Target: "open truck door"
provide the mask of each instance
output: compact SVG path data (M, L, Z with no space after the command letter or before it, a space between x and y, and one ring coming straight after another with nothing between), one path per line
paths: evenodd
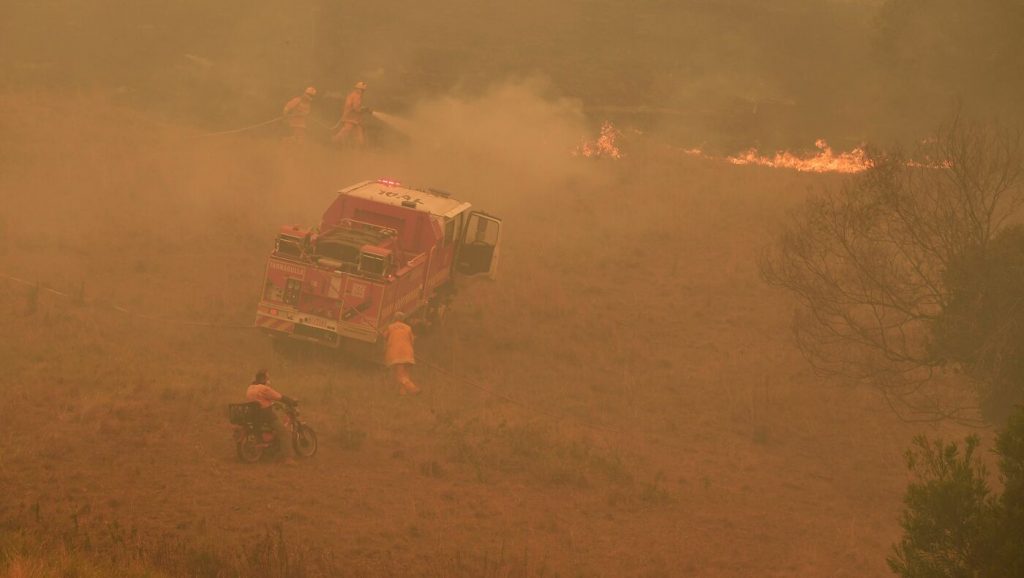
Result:
M491 280L496 277L499 255L501 232L501 220L482 212L473 211L466 222L456 260L456 272L468 276L487 275Z

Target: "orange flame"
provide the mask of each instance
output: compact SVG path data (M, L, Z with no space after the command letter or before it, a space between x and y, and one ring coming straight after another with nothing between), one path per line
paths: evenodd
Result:
M621 134L610 121L604 121L601 127L599 136L595 142L589 142L585 139L582 139L580 144L573 152L573 156L581 156L590 158L605 157L615 159L622 158L622 153L616 144L616 140Z
M757 149L751 149L737 156L726 157L730 163L738 165L758 165L779 168L788 168L803 172L828 172L851 173L861 172L870 168L871 164L863 148L858 147L848 152L835 153L823 139L818 139L814 144L820 151L815 155L803 158L786 151L776 152L773 157L759 156Z
M864 171L871 167L871 163L864 149L859 147L847 152L834 152L824 139L819 139L814 143L818 150L817 154L802 157L787 151L778 151L772 157L759 155L757 148L753 148L734 156L725 157L725 160L734 165L757 165L775 168L785 168L803 172L825 173L829 172L848 173L856 173ZM584 138L572 153L575 156L619 159L624 156L616 141L622 133L609 121L604 121L601 126L599 135L595 142ZM711 160L717 160L721 158L706 154L700 147L680 149L684 155Z

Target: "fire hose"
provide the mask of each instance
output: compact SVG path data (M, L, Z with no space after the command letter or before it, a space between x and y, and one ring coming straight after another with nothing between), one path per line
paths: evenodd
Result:
M238 128L221 131L206 133L197 136L194 138L203 138L241 133L249 131L269 125L283 120L286 117L282 115L259 123Z

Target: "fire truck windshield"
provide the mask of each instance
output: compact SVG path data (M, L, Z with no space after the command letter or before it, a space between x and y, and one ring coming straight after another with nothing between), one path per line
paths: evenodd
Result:
M302 253L302 249L300 240L294 237L290 237L282 235L277 238L275 248L275 252L279 254L296 257L300 257Z
M390 255L387 256L364 253L360 256L359 268L360 272L371 275L382 276L387 272L388 264L390 260Z
M356 265L360 261L360 249L365 245L376 245L393 234L375 229L355 228L354 224L346 224L350 226L340 226L320 235L316 244L316 255Z
M317 244L317 248L316 252L318 256L326 257L340 261L354 264L358 262L360 251L359 246L355 246L341 241L328 239L326 240L321 239Z

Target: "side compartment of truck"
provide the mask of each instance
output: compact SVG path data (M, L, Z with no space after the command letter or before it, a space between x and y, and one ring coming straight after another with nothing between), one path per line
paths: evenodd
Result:
M306 267L283 260L271 258L268 262L265 273L263 286L254 326L272 334L292 334L295 327L294 319L302 289Z

